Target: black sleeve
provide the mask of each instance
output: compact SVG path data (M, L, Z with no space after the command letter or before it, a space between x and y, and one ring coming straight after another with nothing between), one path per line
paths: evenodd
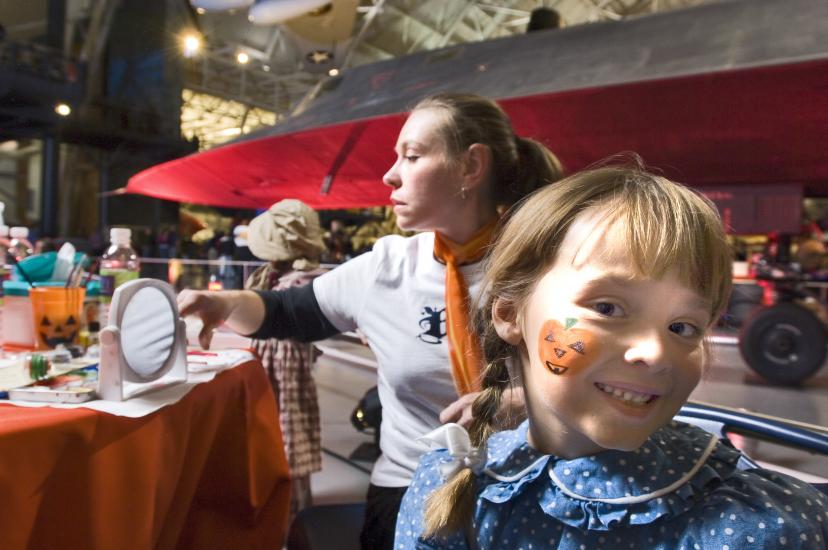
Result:
M256 339L276 338L281 339L291 339L303 342L310 342L324 339L339 333L338 329L332 325L322 312L314 293L312 283L279 291L255 291L263 300L265 307L265 318L259 329L248 337Z

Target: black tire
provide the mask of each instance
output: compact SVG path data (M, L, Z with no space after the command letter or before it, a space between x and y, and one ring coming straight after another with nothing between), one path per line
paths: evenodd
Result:
M783 303L756 311L743 325L739 339L739 346L742 357L750 367L768 381L783 385L796 385L807 379L821 368L826 358L826 346L828 338L824 324L809 310L792 303Z

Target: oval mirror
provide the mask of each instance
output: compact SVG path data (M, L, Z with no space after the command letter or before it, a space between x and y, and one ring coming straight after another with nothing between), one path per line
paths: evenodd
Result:
M164 293L156 287L144 287L133 295L126 306L120 323L121 345L124 358L130 369L144 379L150 379L160 371L172 353L176 330L175 318L172 305Z

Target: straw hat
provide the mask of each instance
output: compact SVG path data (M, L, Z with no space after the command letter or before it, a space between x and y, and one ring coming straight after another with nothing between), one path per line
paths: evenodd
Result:
M295 199L286 199L272 205L269 209L252 220L249 225L247 233L247 243L251 252L260 259L271 261L282 261L293 260L293 269L306 271L318 267L320 256L325 249L318 214L303 202Z

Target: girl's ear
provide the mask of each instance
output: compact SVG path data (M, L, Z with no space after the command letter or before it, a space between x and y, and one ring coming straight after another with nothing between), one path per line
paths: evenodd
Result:
M500 338L509 344L515 346L519 345L523 340L523 336L518 319L518 314L517 309L513 303L501 298L496 298L492 306L492 322L496 331Z
M492 155L490 147L481 143L476 143L471 145L465 153L464 157L463 176L466 187L473 188L486 182L486 180L491 171L492 161Z

